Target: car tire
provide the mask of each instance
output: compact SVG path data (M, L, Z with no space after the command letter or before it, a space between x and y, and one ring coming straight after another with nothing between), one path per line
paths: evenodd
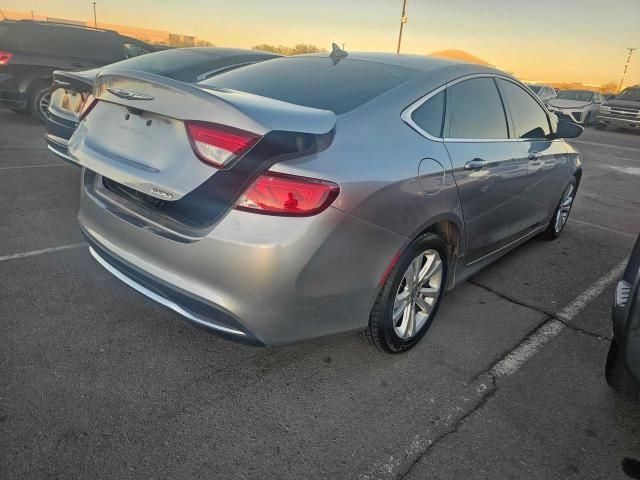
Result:
M602 131L607 129L607 125L606 124L598 123L595 126L596 130L600 130Z
M42 82L33 87L30 93L28 103L28 108L33 118L34 118L42 123L46 123L47 116L46 112L50 98L50 84Z
M635 401L640 400L640 385L636 382L627 369L625 365L621 349L614 338L611 343L606 362L605 369L605 377L607 382L611 388L627 399Z
M413 241L400 256L388 276L378 296L371 312L369 324L364 334L371 343L384 352L396 354L409 350L423 337L435 318L445 289L449 265L449 246L438 234L427 232ZM424 278L417 278L422 273ZM401 312L399 319L397 312ZM426 297L421 295L426 292Z
M563 230L568 220L577 191L578 185L576 178L574 176L565 188L547 228L542 234L543 238L549 240L553 240L559 237Z

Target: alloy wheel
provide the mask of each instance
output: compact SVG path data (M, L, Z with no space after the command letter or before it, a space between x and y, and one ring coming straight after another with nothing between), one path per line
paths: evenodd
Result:
M396 295L393 307L393 320L394 330L399 339L408 340L417 334L429 319L437 304L442 285L443 271L442 259L436 250L430 249L423 252L412 261L404 274Z
M47 112L50 102L51 96L49 92L41 97L38 107L39 107L42 117L42 118L46 118L47 116Z
M568 219L569 215L575 196L575 184L571 183L566 189L556 213L556 216L554 224L554 228L556 233L560 233L564 227Z

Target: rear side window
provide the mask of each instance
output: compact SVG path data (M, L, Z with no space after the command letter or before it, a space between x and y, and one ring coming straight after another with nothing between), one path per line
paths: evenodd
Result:
M501 88L506 98L516 130L516 137L524 139L541 139L550 138L551 131L547 115L543 109L531 95L522 88L515 84L509 81L498 79Z
M417 70L379 63L355 60L343 59L336 62L330 57L291 57L276 59L248 66L218 75L200 83L204 86L232 89L309 107L329 110L338 115L356 108L419 74Z
M508 139L508 131L505 113L497 88L492 78L476 78L460 82L447 88L447 124L445 128L446 137L456 139Z
M163 75L171 71L177 71L202 62L208 58L219 58L218 54L210 56L188 49L176 49L150 53L114 63L104 68L103 70L122 69L128 69Z
M444 121L445 92L444 90L430 98L414 111L411 116L412 120L423 130L430 135L434 137L442 137L442 129Z

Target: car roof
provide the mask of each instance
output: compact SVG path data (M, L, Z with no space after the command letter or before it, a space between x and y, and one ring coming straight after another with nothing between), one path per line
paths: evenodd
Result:
M428 72L458 66L467 67L475 72L491 72L495 73L500 71L494 68L457 60L447 59L425 55L384 53L378 52L348 52L344 59L372 62L413 69ZM325 52L320 54L306 54L293 56L290 58L301 57L320 57L325 58L329 55Z
M21 20L3 20L0 25L10 25L26 27L60 28L66 28L82 30L93 32L118 34L119 33L113 30L101 29L83 25L79 25L59 22L27 20L26 18Z

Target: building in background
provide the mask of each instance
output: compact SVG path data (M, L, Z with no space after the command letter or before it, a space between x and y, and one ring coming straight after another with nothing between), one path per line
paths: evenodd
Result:
M141 40L148 43L178 47L201 46L211 46L210 42L202 40L198 40L195 36L171 33L166 31L142 28L108 23L102 22L98 22L97 28L116 31L121 34ZM29 20L44 21L90 27L94 27L93 20L83 21L51 17L35 13L27 12L3 11L4 17L10 20L20 20L24 19Z

